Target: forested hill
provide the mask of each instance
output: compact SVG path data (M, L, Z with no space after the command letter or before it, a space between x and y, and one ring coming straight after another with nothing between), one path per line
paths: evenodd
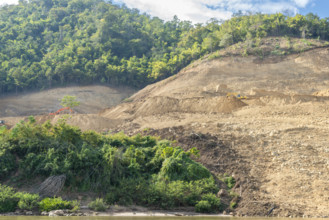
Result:
M212 20L203 25L199 24L193 25L187 21L180 21L176 16L170 22L165 22L158 18L143 14L137 10L115 5L109 2L101 0L20 0L19 5L1 6L0 11L0 93L16 92L34 89L44 89L73 83L78 84L105 83L115 85L127 85L140 88L148 84L175 74L191 62L206 54L238 42L248 40L253 46L258 39L268 36L286 36L325 39L329 40L329 20L320 18L313 14L290 17L279 13L270 15L257 14L253 15L238 15L229 20L222 23L216 20Z

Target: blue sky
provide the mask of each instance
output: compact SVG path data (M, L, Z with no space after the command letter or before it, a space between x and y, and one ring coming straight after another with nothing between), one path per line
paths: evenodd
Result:
M247 11L267 13L285 12L289 11L292 15L297 13L304 14L311 12L317 14L322 18L329 17L329 0L112 0L112 2L119 4L126 4L127 7L132 8L137 8L142 12L146 12L152 16L156 16L164 20L171 20L175 14L180 20L189 20L195 23L204 23L213 18L226 20L230 18L234 12L240 11ZM5 4L17 4L18 0L0 0L0 5Z
M318 15L322 18L326 18L329 17L329 0L314 0L316 1L312 1L311 4L307 5L307 7L303 8L300 9L300 14L306 14L310 12L316 13Z

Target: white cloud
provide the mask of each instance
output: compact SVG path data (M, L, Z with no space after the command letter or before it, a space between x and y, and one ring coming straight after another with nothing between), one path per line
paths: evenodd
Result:
M294 0L294 1L297 6L303 8L307 6L305 5L307 5L312 1L310 0Z
M232 13L228 11L219 9L217 11L207 7L208 3L212 4L211 0L201 0L203 1L195 0L156 0L158 1L152 0L120 0L115 2L121 2L126 4L130 8L137 8L143 12L146 12L152 16L156 16L162 19L167 20L171 20L175 14L182 20L191 20L195 23L204 22L210 18L219 17L224 19L228 19Z
M152 16L156 16L165 20L171 20L175 14L182 20L189 20L195 23L204 23L211 18L216 18L219 20L223 19L224 20L230 18L234 12L238 12L240 10L243 12L251 11L252 12L273 13L287 11L294 13L298 13L299 9L305 7L314 0L114 0L115 3L124 3L130 8L137 8L142 12L146 12Z
M7 5L14 4L18 4L18 0L0 0L0 5L4 5L9 4Z
M245 12L251 11L252 12L273 13L287 11L287 10L293 13L298 13L299 9L305 7L316 0L113 0L114 3L124 3L130 8L136 8L153 16L159 17L164 20L171 20L175 14L178 16L180 20L189 20L195 23L204 23L212 18L221 19L225 20L230 18L234 12L242 11ZM0 5L9 4L17 4L19 0L0 0Z

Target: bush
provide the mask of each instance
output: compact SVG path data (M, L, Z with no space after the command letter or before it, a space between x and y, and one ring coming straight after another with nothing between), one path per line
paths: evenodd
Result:
M171 147L167 147L163 149L163 157L165 158L162 164L162 167L159 173L159 178L162 180L166 180L175 181L180 180L187 181L200 180L205 178L209 178L211 176L210 171L206 169L203 165L194 161L190 158L189 153L185 152L182 148L176 147L177 148Z
M207 193L209 194L206 194L202 196L202 200L208 201L213 207L216 207L220 205L220 199L215 195L211 193Z
M67 209L72 209L74 206L74 202L70 201L65 201L60 197L58 198L46 198L39 202L39 205L40 211L46 211L48 212L52 210Z
M196 204L195 209L196 212L205 213L210 213L212 210L211 205L208 201L202 200L200 201Z
M220 199L216 197L217 196L211 193L207 193L209 194L206 194L202 196L202 200L207 201L208 201L211 206L211 209L214 211L218 211L220 207L221 203L220 204Z
M130 205L134 203L142 205L144 205L144 198L148 197L147 196L147 193L149 189L149 185L148 181L147 181L142 178L125 178L127 179L122 179L118 185L118 186L108 188L109 193L106 194L106 198L105 199L106 203L111 205L112 204L124 205L125 206Z
M75 212L79 210L80 210L80 202L76 200L72 200L74 201L71 201L71 204L73 208L72 207L71 212Z
M218 191L218 189L213 178L204 179L195 181L181 181L183 180L175 181L158 181L155 176L155 180L150 182L147 190L147 194L145 194L144 205L156 206L165 209L170 209L174 207L191 206L195 206L201 199L203 194L212 195L215 199L219 199L213 194ZM209 199L211 201L215 204L216 203Z
M221 203L220 204L220 199L216 197L217 196L211 193L208 193L202 196L202 200L198 202L195 206L195 210L196 212L207 213L218 211L219 211Z
M109 207L104 203L103 199L99 198L96 199L96 200L89 203L88 206L91 209L95 211L104 211Z
M16 166L16 162L15 161L16 159L14 155L9 152L5 150L0 149L0 179L4 179L9 176L10 176L10 173L15 170Z
M234 186L236 182L234 178L231 176L230 177L226 177L224 180L224 181L227 185L229 189L232 189Z
M23 193L18 193L15 195L19 198L18 207L19 208L23 210L32 210L38 207L38 202L40 198L39 195L35 194Z
M19 199L16 194L12 187L5 186L0 184L0 213L11 212L12 212L16 210Z

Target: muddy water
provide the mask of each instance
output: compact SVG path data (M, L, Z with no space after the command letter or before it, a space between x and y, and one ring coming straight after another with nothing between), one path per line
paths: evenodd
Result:
M290 220L287 218L254 218L250 217L246 218L242 218L216 217L112 217L114 216L108 217L96 217L92 216L82 217L49 217L29 216L0 216L0 220L145 220L197 220ZM300 219L294 219L297 220L302 220Z

